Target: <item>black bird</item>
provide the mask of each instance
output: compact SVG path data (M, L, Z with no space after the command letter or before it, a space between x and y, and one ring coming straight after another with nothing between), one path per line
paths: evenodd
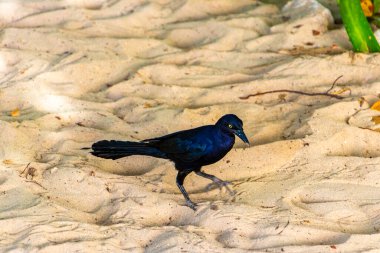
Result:
M235 135L239 137L244 143L250 144L243 130L243 123L235 114L227 114L220 118L215 125L207 125L192 129L177 132L164 136L152 139L148 139L138 142L107 140L98 141L92 145L92 154L95 156L108 159L117 159L132 155L144 155L166 159L173 161L178 172L176 179L177 185L184 197L188 206L194 210L196 209L196 204L191 201L183 185L184 180L187 175L193 171L198 175L211 180L220 187L227 186L228 182L222 180L214 176L201 171L201 166L212 164L223 158L233 147L235 140Z

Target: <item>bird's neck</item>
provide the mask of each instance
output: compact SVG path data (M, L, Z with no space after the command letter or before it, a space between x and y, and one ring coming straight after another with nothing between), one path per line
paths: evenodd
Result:
M218 128L218 133L220 137L221 143L224 145L222 146L227 146L232 148L233 144L234 146L235 139L235 135L232 133L228 131L224 130L220 128Z

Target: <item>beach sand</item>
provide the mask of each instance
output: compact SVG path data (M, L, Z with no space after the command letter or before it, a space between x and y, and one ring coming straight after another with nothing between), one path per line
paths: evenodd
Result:
M0 206L0 252L376 252L380 251L380 106L371 108L380 93L380 54L354 54L343 27L335 24L330 11L314 0L295 0L282 7L251 0L230 1L226 0L117 0L15 1L0 1ZM208 189L210 182L193 174L186 178L185 185L193 201L200 204L196 212L185 206L185 202L175 183L176 172L171 162L148 157L134 156L113 161L95 157L82 149L101 139L141 140L207 124L214 124L219 117L232 112L244 120L244 129L251 143L250 148L237 139L234 149L222 160L203 169L231 183L235 196L215 187ZM275 90L290 90L308 93L280 92L249 96Z

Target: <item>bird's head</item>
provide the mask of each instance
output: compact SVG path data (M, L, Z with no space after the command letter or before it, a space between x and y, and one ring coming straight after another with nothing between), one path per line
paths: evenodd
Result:
M223 131L233 134L237 136L245 143L249 144L248 138L246 136L243 130L243 122L236 115L232 114L227 114L223 116L217 121L216 126L220 127Z

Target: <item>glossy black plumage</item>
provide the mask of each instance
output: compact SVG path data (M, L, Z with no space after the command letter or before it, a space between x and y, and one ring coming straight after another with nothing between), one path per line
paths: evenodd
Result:
M216 162L223 158L232 148L234 144L236 135L248 144L249 142L243 131L243 123L236 115L228 114L220 118L215 125L209 125L183 131L173 133L168 135L139 142L104 140L97 142L92 145L92 154L96 156L108 159L118 159L126 156L135 155L144 155L166 159L173 161L178 172L176 181L178 186L185 198L188 206L195 210L195 205L190 199L183 185L183 181L188 174L194 171L198 175L209 179L216 183L221 187L227 185L227 182L223 181L215 176L207 174L201 171L202 166L211 164Z

